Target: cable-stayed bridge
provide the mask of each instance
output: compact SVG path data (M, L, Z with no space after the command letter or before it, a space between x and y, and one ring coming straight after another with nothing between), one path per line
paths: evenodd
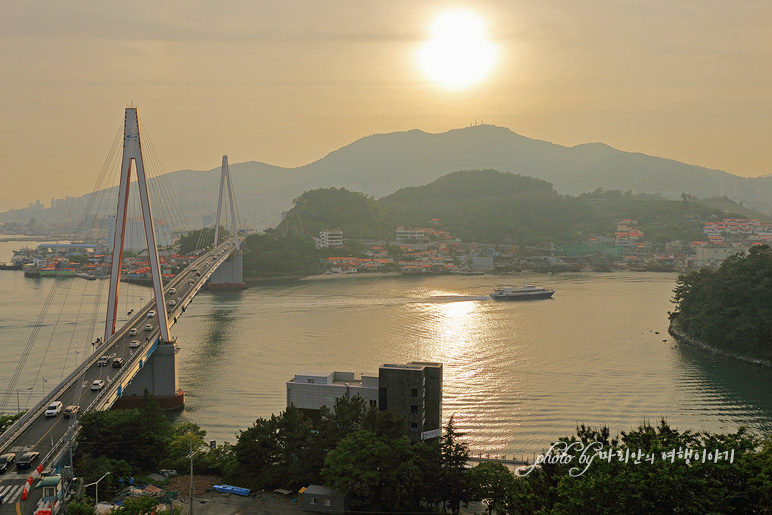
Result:
M112 243L111 271L103 336L92 354L0 436L0 455L14 455L15 461L0 478L0 513L32 514L50 509L56 514L63 508L60 496L54 491L54 502L35 486L41 472L71 474L69 446L78 430L78 415L91 411L138 406L145 389L149 390L166 409L184 406L184 392L179 389L177 375L177 341L170 334L170 329L184 313L196 295L208 283L222 287L243 287L241 250L236 222L236 214L227 156L223 156L214 243L168 283L164 285L156 240L142 146L138 112L135 107L126 108L123 136L123 152ZM132 169L136 172L136 184L138 188L154 294L124 325L118 327L119 298ZM233 236L223 241L219 241L223 199L228 194ZM24 364L22 360L4 395L0 395L0 412L6 409L13 396L20 371ZM66 417L62 413L46 417L47 407L59 401L62 407L79 405L79 413ZM28 468L19 468L19 462L26 453L37 453Z

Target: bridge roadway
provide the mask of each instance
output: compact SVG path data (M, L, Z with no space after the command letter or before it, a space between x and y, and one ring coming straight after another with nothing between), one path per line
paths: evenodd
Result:
M17 423L0 436L0 454L13 453L18 459L26 452L38 452L39 456L30 469L18 470L15 466L0 476L0 494L3 498L0 507L0 514L33 514L40 496L40 491L30 489L30 495L27 501L20 501L24 483L38 465L50 466L52 461L64 448L66 433L77 431L77 417L65 418L62 413L55 417L45 417L44 413L48 405L57 400L62 402L63 408L69 405L79 405L81 412L109 409L159 343L160 331L157 317L147 318L148 311L155 310L155 297L105 343L100 346L67 378L55 388ZM164 289L166 303L173 299L177 301L175 306L167 306L167 318L171 327L219 265L228 258L235 248L234 240L229 240L203 255L174 278ZM123 368L112 368L112 360L105 366L98 366L97 362L100 356L119 357L124 359ZM91 389L92 382L98 379L106 381L103 389L98 391ZM139 340L140 348L130 349L131 340ZM137 329L136 337L128 335L132 327ZM153 328L149 331L144 330L146 323ZM168 293L171 288L176 288L176 294Z

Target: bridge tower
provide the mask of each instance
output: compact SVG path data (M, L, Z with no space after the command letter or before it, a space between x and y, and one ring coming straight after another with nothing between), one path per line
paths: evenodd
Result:
M243 256L240 246L238 227L236 223L235 203L232 184L227 155L224 155L222 159L221 178L215 227L214 246L219 244L220 223L224 197L226 193L228 194L231 216L232 227L234 232L235 250L231 255L212 275L209 282L209 289L241 289L246 288L243 278Z
M178 350L176 342L170 338L162 278L154 231L147 179L145 172L139 126L139 118L136 106L125 109L124 141L120 183L112 249L112 263L104 338L105 342L115 333L122 262L132 164L136 171L143 219L155 299L156 314L160 329L160 340L156 349L126 389L116 405L127 407L132 404L125 396L141 397L146 387L166 409L184 406L184 392L178 388L176 354ZM130 402L120 402L125 399Z

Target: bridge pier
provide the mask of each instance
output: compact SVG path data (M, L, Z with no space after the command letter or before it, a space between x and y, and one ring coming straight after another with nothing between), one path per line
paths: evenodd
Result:
M148 358L142 367L122 393L121 397L117 400L113 407L115 409L125 409L138 407L142 400L145 388L149 390L158 401L162 410L171 410L184 407L185 399L185 394L183 390L179 389L177 371L177 353L179 349L175 341L171 343L159 343L153 354Z
M208 288L213 289L245 289L246 285L243 279L243 254L241 250L237 250L215 270L211 276L208 284Z

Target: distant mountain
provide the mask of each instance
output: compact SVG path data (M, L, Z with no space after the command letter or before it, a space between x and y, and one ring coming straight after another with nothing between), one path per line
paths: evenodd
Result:
M231 170L241 218L260 225L277 225L281 211L291 208L291 201L305 191L317 188L341 187L381 198L405 187L427 184L441 176L457 170L492 169L535 177L551 182L559 194L576 194L601 188L661 193L669 198L679 198L683 192L703 197L713 197L721 194L721 181L743 183L733 189L735 201L745 197L768 201L759 193L749 193L745 184L764 185L772 193L772 178L747 179L720 171L638 153L622 152L599 142L568 147L521 136L504 127L481 125L434 134L416 130L368 136L330 153L320 160L298 168L288 169L257 162L231 164ZM219 167L205 172L186 170L165 175L191 224L197 226L216 209L216 197L219 179ZM0 213L0 221L57 220L63 220L61 208L38 210L30 208ZM85 205L85 196L69 207L73 214L80 213Z

